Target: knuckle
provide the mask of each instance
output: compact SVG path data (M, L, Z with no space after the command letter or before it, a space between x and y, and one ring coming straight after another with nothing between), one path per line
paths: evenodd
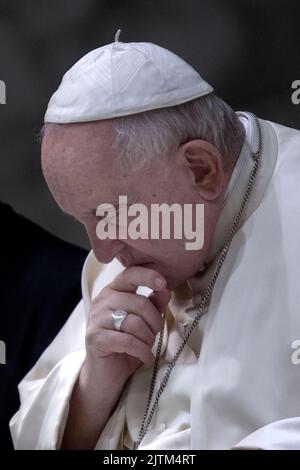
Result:
M148 306L149 305L148 302L149 302L147 298L144 296L140 295L138 298L138 308L141 310L145 310Z
M157 334L162 330L163 326L163 321L159 318L156 317L155 319L154 328L156 334Z
M135 338L133 336L129 335L124 335L123 342L125 347L130 348L134 346L135 342Z
M89 313L88 322L89 320L89 325L92 325L95 320L99 318L99 314L100 316L102 312L103 314L104 306L105 305L96 305L98 306L93 305L90 310Z
M126 271L128 271L128 269L126 269L117 274L116 276L108 285L107 287L112 288L114 287L112 287L116 281L121 283L125 281L123 280L126 280Z
M160 276L158 272L155 270L151 268L139 266L131 266L123 271L119 276L122 275L126 277L126 278L130 277L129 278L133 277L135 279L136 277L140 277L144 280L149 280L149 281L153 280L158 276Z
M96 302L101 301L109 296L111 292L111 288L109 284L105 286L93 300L92 302Z
M150 347L145 347L145 350L143 351L144 361L146 363L148 363L152 361L153 355Z
M150 274L149 276L151 280L152 283L154 283L157 278L162 279L163 279L163 278L159 272L154 270L155 269L152 269Z
M98 310L93 306L92 306L89 313L89 320L93 320L98 314Z
M86 334L85 341L86 348L88 348L89 349L94 347L97 343L98 339L96 333L96 332L91 329L88 329Z
M145 327L144 321L139 317L138 316L134 316L132 319L132 324L133 328L137 331L143 330Z
M160 332L161 334L161 332L163 329L163 325L158 325L155 330L155 335L157 336Z
M152 333L149 337L149 342L152 348L153 344L154 346L156 336L153 334Z

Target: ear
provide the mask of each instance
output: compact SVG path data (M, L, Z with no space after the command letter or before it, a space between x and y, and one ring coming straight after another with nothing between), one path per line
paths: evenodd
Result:
M204 140L199 139L195 139L182 144L179 148L180 158L181 158L186 170L190 173L189 177L202 199L209 201L215 201L221 194L225 185L225 173L223 167L221 154L215 146Z

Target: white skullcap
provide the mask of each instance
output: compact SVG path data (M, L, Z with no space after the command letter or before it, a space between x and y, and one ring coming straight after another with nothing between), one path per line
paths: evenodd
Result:
M213 88L189 65L182 59L170 51L152 43L124 43L117 40L115 42L93 50L80 59L70 70L66 72L59 87L50 99L45 116L45 122L58 123L69 123L93 121L134 114L149 110L177 105L194 99L212 92Z

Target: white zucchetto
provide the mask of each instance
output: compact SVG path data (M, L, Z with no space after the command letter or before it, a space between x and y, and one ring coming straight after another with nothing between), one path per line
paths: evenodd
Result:
M93 121L134 114L149 110L177 105L210 93L214 90L193 68L177 55L166 49L151 43L126 43L117 41L93 50L84 56L66 72L57 90L50 99L45 116L45 122L58 123L69 123Z

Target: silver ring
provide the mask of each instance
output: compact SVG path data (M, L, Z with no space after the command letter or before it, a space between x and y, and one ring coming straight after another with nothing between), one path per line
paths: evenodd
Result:
M114 328L118 331L120 331L122 323L123 323L128 314L125 310L117 309L119 310L116 310L111 314L112 316Z

